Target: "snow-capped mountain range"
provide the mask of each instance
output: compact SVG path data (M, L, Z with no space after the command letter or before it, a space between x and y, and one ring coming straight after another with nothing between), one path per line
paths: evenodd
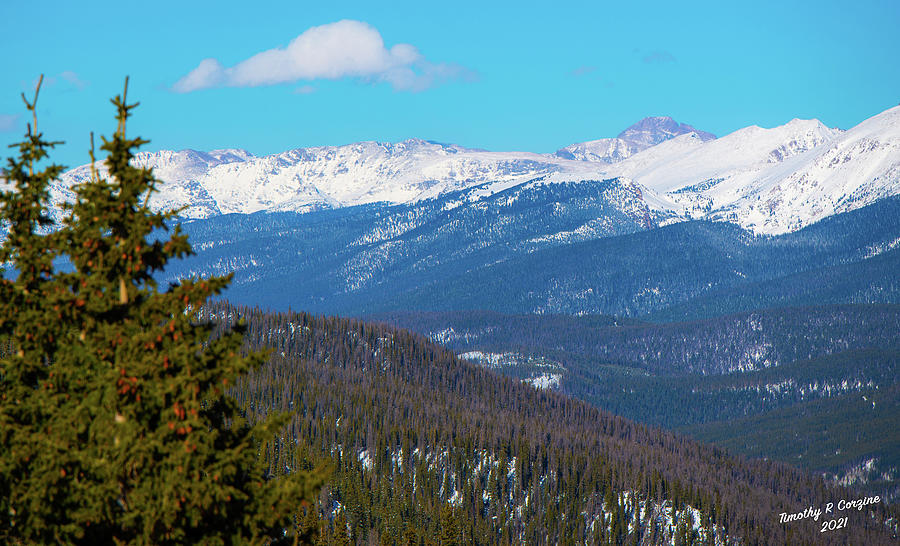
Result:
M846 131L828 128L817 120L796 120L772 129L750 126L719 138L664 117L646 118L624 131L616 138L573 144L553 154L518 152L493 152L415 139L394 143L363 142L346 145L297 149L260 158L242 150L141 152L135 162L152 168L163 183L151 203L154 207L182 208L185 218L206 218L220 214L265 211L306 211L378 202L412 203L462 189L484 185L483 197L541 177L543 182L599 181L615 177L640 189L642 200L666 222L700 218L729 221L758 233L774 234L797 230L830 215L855 209L881 198L900 193L900 106L885 111ZM88 164L64 173L51 192L57 201L72 199L70 186L91 176Z

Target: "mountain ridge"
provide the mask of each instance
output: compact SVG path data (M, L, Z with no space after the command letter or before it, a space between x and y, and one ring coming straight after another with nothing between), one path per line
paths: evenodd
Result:
M369 141L345 145L301 148L259 157L242 150L144 152L135 159L136 163L153 168L163 183L150 202L156 208L183 208L184 218L206 218L223 214L286 211L302 212L380 202L414 203L490 182L481 196L486 198L492 191L540 179L548 182L599 181L618 178L639 188L646 204L675 222L695 218L732 222L758 233L776 234L793 231L835 213L847 211L900 192L900 106L874 116L846 132L828 128L817 120L793 120L772 130L751 126L718 138L666 117L647 118L622 133L634 140L600 139L596 153L587 148L567 155L523 152L493 152L417 139L391 143ZM90 177L90 167L86 165L65 172L52 190L55 203L72 200L71 186ZM638 141L644 148L632 154Z

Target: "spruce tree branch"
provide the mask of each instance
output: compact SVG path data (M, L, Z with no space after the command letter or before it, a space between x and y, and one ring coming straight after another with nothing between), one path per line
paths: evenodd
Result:
M98 175L96 167L95 152L94 137L94 133L92 130L90 133L90 149L89 153L90 157L90 163L91 179L94 183L98 182Z
M33 125L35 136L38 132L37 127L36 106L39 94L43 79L43 74L41 74L38 82L36 86L35 91L34 98L30 108L33 118Z
M30 104L23 92L22 94L22 98L26 106L26 109L32 113L32 124L28 124L27 129L28 138L33 141L38 133L37 130L37 126L36 105L43 79L43 74L41 74L35 89L34 98ZM34 177L34 156L29 161L29 175Z
M117 106L119 111L118 116L118 122L117 133L123 140L125 137L125 131L126 121L128 116L127 95L129 76L126 76L125 81L124 88L121 100Z

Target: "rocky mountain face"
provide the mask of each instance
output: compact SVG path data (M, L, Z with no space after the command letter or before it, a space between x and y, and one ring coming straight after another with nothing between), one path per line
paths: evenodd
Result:
M608 138L573 144L557 151L555 156L566 159L607 163L616 163L646 149L683 134L695 133L703 142L717 138L713 134L695 129L692 126L674 121L670 116L645 118L621 132L617 138Z
M692 133L696 133L702 141L714 140L716 136L710 133L698 130L687 124L677 122L670 117L665 116L661 117L651 117L645 118L621 132L617 137L630 144L640 151L681 135Z

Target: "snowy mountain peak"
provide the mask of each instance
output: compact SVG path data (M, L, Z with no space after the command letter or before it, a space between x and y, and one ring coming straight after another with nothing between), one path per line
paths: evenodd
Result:
M557 151L555 155L561 158L582 161L600 162L610 164L625 160L637 153L684 134L693 134L703 142L717 138L713 134L695 129L690 125L679 123L667 116L645 118L627 128L619 134L617 138L608 138L573 144Z
M644 118L626 129L619 134L618 138L630 143L640 150L645 149L680 135L695 132L703 141L715 139L715 135L704 131L700 131L689 125L677 122L669 116L657 116Z

